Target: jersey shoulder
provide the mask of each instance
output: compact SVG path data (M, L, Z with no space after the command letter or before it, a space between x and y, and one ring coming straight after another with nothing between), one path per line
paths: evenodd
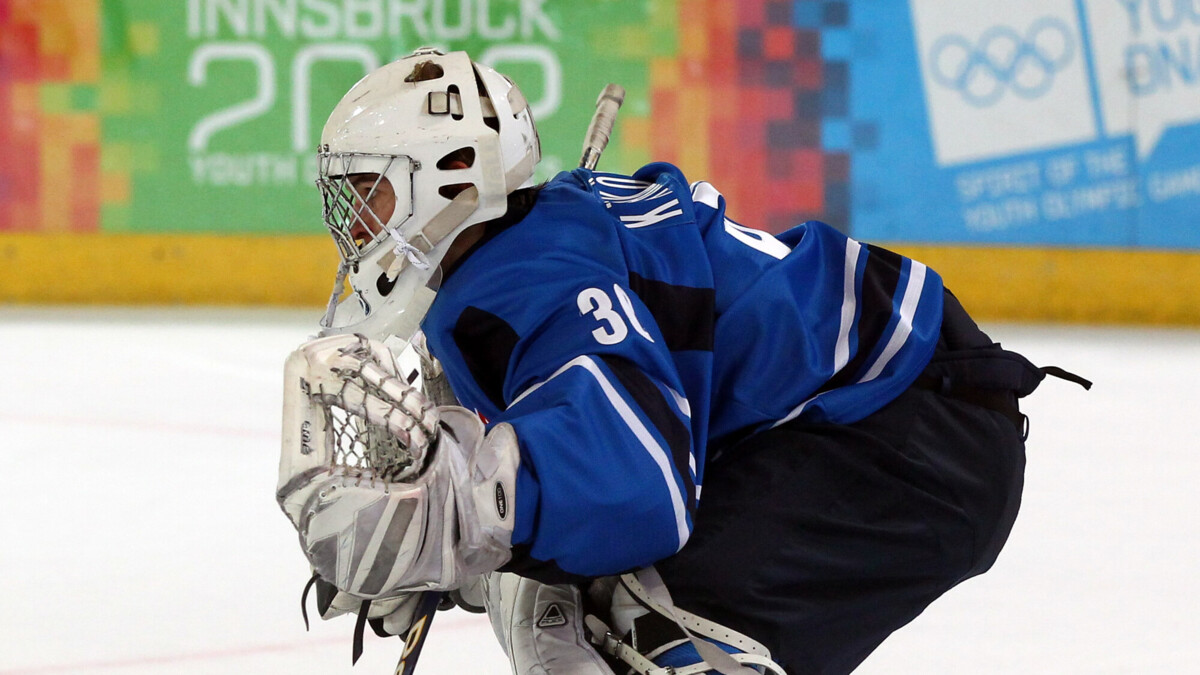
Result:
M598 199L613 221L627 231L651 228L660 228L693 223L695 219L691 191L681 171L673 165L659 162L646 165L631 175L583 170L571 172L571 179L584 186Z

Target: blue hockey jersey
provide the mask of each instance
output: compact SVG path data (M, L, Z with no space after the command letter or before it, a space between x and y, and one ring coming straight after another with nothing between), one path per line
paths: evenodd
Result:
M708 457L727 450L736 462L735 440L792 419L845 424L863 418L899 395L922 371L936 347L943 312L940 277L921 263L849 238L821 222L806 222L776 237L739 224L727 216L725 200L708 182L689 184L676 166L657 162L627 176L579 170L562 173L540 189L531 212L478 247L444 282L423 325L433 353L441 358L456 396L490 421L513 424L522 450L516 493L513 570L547 581L617 573L652 563L678 551L688 539Z

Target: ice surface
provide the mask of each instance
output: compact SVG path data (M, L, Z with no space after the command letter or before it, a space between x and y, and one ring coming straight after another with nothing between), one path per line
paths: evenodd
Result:
M352 619L318 620L306 635L299 613L299 593L308 575L293 532L273 500L278 449L281 370L285 355L310 334L316 312L253 310L0 309L0 347L8 376L0 400L0 675L56 673L314 673L392 673L402 644L367 634L363 660L350 669ZM985 325L993 336L1042 365L1059 365L1097 381L1092 392L1052 379L1024 404L1032 420L1025 504L1007 548L991 572L954 590L889 640L861 667L859 673L1182 673L1196 668L1200 630L1200 457L1193 424L1200 415L1195 389L1200 375L1200 331L1028 326ZM418 671L426 674L507 673L507 665L485 619L455 610L437 616Z

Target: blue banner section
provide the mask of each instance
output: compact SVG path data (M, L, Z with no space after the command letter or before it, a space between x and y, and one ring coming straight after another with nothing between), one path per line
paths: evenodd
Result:
M869 240L1181 248L1200 248L1200 3L1188 0L869 0L854 3L848 30L823 37L827 50L851 52L851 120L826 125L824 141L852 152L851 205L853 235Z

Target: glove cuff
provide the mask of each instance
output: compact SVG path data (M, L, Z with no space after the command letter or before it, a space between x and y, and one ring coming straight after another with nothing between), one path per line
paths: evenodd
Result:
M511 559L511 543L515 520L514 514L516 477L520 459L517 437L511 425L502 422L485 435L483 423L474 413L457 406L439 408L442 423L449 433L442 435L454 438L465 462L465 476L453 482L459 519L459 539L455 545L461 578L493 571Z

